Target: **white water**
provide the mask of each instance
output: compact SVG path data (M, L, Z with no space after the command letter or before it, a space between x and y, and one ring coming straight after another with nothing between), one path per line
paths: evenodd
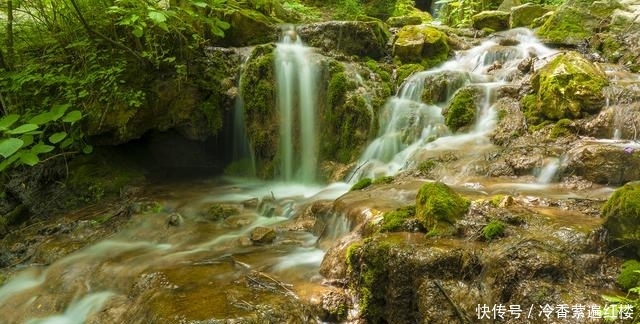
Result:
M514 46L499 46L499 39L490 39L467 51L459 52L456 57L433 69L412 75L403 84L397 95L388 100L380 115L380 132L377 138L368 146L359 160L357 169L348 178L352 183L363 177L375 178L386 175L392 175L407 167L411 158L418 150L453 149L468 147L470 143L482 147L489 142L486 137L496 125L496 113L492 106L496 99L495 90L512 79L520 61L532 55L542 58L538 62L545 62L544 58L556 52L542 45L528 29L515 29L501 35L517 40L518 44ZM467 133L454 134L445 126L442 112L458 90L465 86L479 87L483 94L477 105L477 120ZM448 85L446 100L430 105L424 103L422 98L424 89L429 86L425 81L437 74L443 74L451 81ZM451 80L451 75L457 76L455 80Z
M310 59L311 50L303 44L293 29L288 29L283 33L282 40L277 45L275 57L277 90L277 104L280 117L280 179L286 182L312 183L316 180L317 160L317 136L315 126L316 104L316 79L318 74L316 64Z
M80 299L72 302L68 307L63 314L39 319L34 319L27 321L27 324L80 324L85 323L89 315L100 310L109 298L113 296L113 293L107 292L100 292L98 293L94 293L87 295Z
M561 163L561 159L557 158L550 158L546 163L544 167L540 170L539 174L536 180L538 184L548 184L552 182L556 176L560 167Z

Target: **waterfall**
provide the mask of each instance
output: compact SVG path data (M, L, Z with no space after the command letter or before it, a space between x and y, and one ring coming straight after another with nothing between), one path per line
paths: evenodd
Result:
M561 164L561 160L558 158L552 158L547 161L545 165L541 170L536 180L538 184L548 184L553 181L557 174Z
M233 146L232 157L233 161L239 161L243 162L243 166L248 164L249 168L246 175L252 176L252 177L256 175L256 170L255 155L247 136L245 117L245 111L244 100L242 90L242 84L245 67L250 55L247 55L240 67L238 81L238 93L234 105L233 132Z
M370 143L359 160L358 165L348 179L352 182L364 177L377 177L385 175L393 175L409 165L411 157L419 150L442 149L466 149L466 144L482 141L488 142L487 136L495 127L497 120L497 114L493 106L496 100L496 89L513 79L518 71L517 64L527 57L536 56L542 57L550 55L555 51L543 46L528 29L514 29L488 40L469 50L460 52L452 59L435 68L412 75L402 85L397 95L389 99L383 108L379 118L380 130L377 138ZM480 89L476 105L476 119L465 133L454 134L445 126L442 114L458 90L466 86L472 86Z
M316 112L316 80L317 72L316 63L310 59L311 49L305 46L293 29L286 29L283 34L282 39L277 45L275 56L277 91L277 104L280 117L280 178L286 182L294 181L304 183L312 183L316 180L317 157L315 120Z

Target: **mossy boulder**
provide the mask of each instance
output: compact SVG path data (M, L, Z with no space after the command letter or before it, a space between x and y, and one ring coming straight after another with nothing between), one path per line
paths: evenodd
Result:
M364 12L367 16L374 17L380 19L385 20L390 17L393 13L396 6L397 0L363 0L359 2L361 2Z
M430 104L442 103L446 102L461 88L471 82L471 77L468 72L460 71L439 71L434 73L430 73L425 76L422 97L423 102Z
M620 4L614 0L595 1L589 0L567 0L550 16L538 30L537 34L543 42L554 44L575 46L589 38L602 24L610 19L612 14L615 9L620 7Z
M444 183L438 182L430 182L424 184L418 192L416 199L416 216L427 230L434 230L441 231L453 224L465 214L469 206L469 201L454 191Z
M484 30L489 29L493 31L500 31L505 30L509 28L509 23L510 13L505 11L499 11L496 10L492 11L484 11L472 16L472 26L476 29L480 30Z
M245 103L245 113L247 134L256 155L257 173L259 177L264 178L271 176L274 170L274 161L278 148L278 127L279 123L276 111L276 87L274 68L274 45L264 45L255 48L245 66L241 87Z
M571 51L556 55L551 61L532 76L531 83L535 93L535 97L525 97L522 102L529 117L550 120L559 120L565 118L574 119L598 112L604 104L605 99L602 92L603 88L608 85L608 80L603 70L583 57L579 53Z
M640 263L636 260L626 260L622 265L620 273L617 279L617 283L625 290L628 290L640 286Z
M445 123L452 131L456 131L464 127L468 127L472 126L476 119L477 111L477 104L482 93L478 87L471 86L467 86L460 89L456 92L443 113L445 117Z
M430 68L438 65L448 59L450 50L447 40L447 35L431 25L413 25L403 27L398 31L397 38L393 46L393 54L402 64L411 63L420 63L426 68Z
M402 27L410 25L418 25L422 24L422 20L420 17L414 16L400 16L398 17L391 17L385 22L391 27Z
M537 4L529 3L521 5L511 8L511 11L509 23L510 28L523 27L528 27L532 24L534 20L540 17L549 12L549 9L541 5Z
M283 23L275 18L266 16L257 11L248 9L235 9L216 12L216 15L225 21L229 22L230 26L224 33L224 38L220 41L223 45L230 46L243 46L263 44L277 41L278 33L278 24Z
M606 219L604 225L609 234L610 243L613 248L619 248L632 254L636 257L640 257L640 182L632 182L616 190L603 207L602 212L602 216Z
M363 57L366 56L377 59L384 55L386 44L390 36L387 26L381 21L373 20L375 21L332 21L302 25L296 29L303 41L310 46L319 48L327 54L355 55Z

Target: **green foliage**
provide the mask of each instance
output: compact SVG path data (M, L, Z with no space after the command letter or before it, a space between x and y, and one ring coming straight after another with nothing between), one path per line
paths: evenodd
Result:
M372 184L376 185L379 184L389 184L393 182L394 178L393 176L382 176L384 177L375 178L377 179L373 180Z
M622 265L620 273L617 279L618 284L625 290L628 290L640 286L640 262L636 260L626 260Z
M418 166L418 170L423 173L427 174L428 173L436 167L437 163L438 162L434 159L427 159L427 160L420 162L420 164Z
M365 188L370 186L372 183L372 182L371 178L364 178L362 179L361 179L351 187L350 191L359 190L361 190Z
M333 19L340 20L356 20L360 17L364 16L365 14L364 10L359 0L341 0L336 3Z
M428 182L423 185L418 192L416 199L416 214L418 218L422 223L425 228L431 228L438 224L453 224L456 220L464 215L469 206L469 201L454 191L445 184L440 182Z
M396 209L396 210L384 213L383 218L381 229L382 232L391 232L398 231L402 230L405 223L408 219L415 217L416 210L415 205L410 205L412 206L407 206Z
M479 12L483 10L482 1L474 0L439 0L435 3L441 6L437 15L444 24L454 27L469 27L471 24L471 17Z
M83 137L76 124L83 116L81 112L77 110L68 111L69 105L57 105L49 110L29 118L16 114L6 115L0 119L0 154L2 158L0 164L0 173L14 166L24 165L33 166L41 162L41 156L50 156L54 153L60 153L77 148L73 145L79 143ZM87 151L91 146L86 145Z
M572 132L570 128L572 121L568 119L560 119L554 126L551 131L549 135L550 138L554 139L554 138L570 136Z
M504 223L498 220L491 220L488 224L483 227L482 232L485 239L489 241L494 239L495 238L500 236L503 235L504 231L506 227Z

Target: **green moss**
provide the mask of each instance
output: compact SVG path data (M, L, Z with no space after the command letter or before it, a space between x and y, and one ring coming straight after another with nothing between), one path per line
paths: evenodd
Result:
M504 223L498 220L493 220L483 227L482 231L483 235L486 240L492 240L497 237L503 235L504 231L506 227Z
M490 202L492 206L497 207L499 206L502 201L505 197L505 195L496 195L492 197L491 198Z
M390 82L391 80L391 76L389 72L382 68L378 62L372 59L368 59L365 63L366 66L373 72L379 75L384 82Z
M421 162L418 166L418 170L421 172L426 174L433 170L436 167L437 163L436 159L432 159L432 158Z
M411 75L416 72L422 71L426 69L420 64L404 64L397 68L397 76L398 84L402 83L405 80Z
M554 126L551 131L549 135L550 138L554 139L560 137L566 137L572 135L572 132L570 128L572 121L568 119L560 119Z
M424 184L420 189L417 195L416 202L416 214L418 218L422 223L425 228L432 228L437 224L454 224L456 220L462 217L466 212L469 206L470 202L466 199L454 191L445 184L440 182L430 182Z
M636 257L640 257L640 182L634 182L627 184L616 190L604 205L602 211L602 217L606 218L604 225L609 232L610 244L613 248L620 247L621 250L634 254Z
M372 184L372 180L369 178L365 178L361 179L355 184L351 187L350 191L359 190L361 190L365 188L370 186Z
M388 19L393 13L395 9L397 0L361 0L362 5L364 10L364 13L369 16L384 20Z
M224 170L224 174L230 176L247 177L254 176L253 172L255 171L253 169L254 167L251 159L242 159L240 160L234 161L227 165Z
M402 64L411 63L419 63L425 68L432 68L447 60L449 56L450 49L447 40L447 35L434 27L426 25L412 25L403 27L398 31L397 38L394 44L393 50L393 54Z
M488 34L498 31L505 30L509 28L509 21L510 13L502 11L483 11L473 16L472 17L472 24L475 29L482 30Z
M618 284L625 290L628 290L640 286L640 263L636 260L627 260L622 264L621 271L617 279Z
M412 205L399 208L393 211L387 212L383 215L383 219L381 227L381 232L390 232L399 231L403 230L403 226L408 219L415 217L416 209L415 205Z
M375 178L377 179L373 180L372 184L388 184L392 182L393 182L394 178L393 176L382 176L384 177Z
M562 10L557 12L543 24L537 32L538 36L552 43L576 43L590 37L590 33L583 25L583 14L578 10L569 8L565 8Z
M462 127L469 126L475 122L476 116L476 104L479 93L478 89L474 87L466 87L457 91L448 106L446 112L445 123L452 131L456 131Z

